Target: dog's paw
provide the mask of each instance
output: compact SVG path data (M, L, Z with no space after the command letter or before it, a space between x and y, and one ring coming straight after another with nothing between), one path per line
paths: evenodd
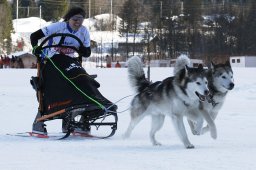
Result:
M216 131L212 131L211 134L211 136L213 139L217 139L217 132Z
M213 134L210 136L214 139L217 139L217 134Z
M153 146L161 146L162 144L156 141L153 143Z
M195 148L194 145L190 144L186 146L186 149L194 149Z
M201 135L200 131L194 130L192 130L192 134L195 135Z

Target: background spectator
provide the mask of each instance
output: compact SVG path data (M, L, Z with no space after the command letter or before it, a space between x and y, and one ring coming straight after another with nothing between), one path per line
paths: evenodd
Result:
M118 60L116 64L115 63L115 68L121 68L121 65Z
M106 66L107 68L111 68L111 64L112 60L110 56L108 54L106 57Z
M3 68L3 57L1 55L0 60L0 69Z

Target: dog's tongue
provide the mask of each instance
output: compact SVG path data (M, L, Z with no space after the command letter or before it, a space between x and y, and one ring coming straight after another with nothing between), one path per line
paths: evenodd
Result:
M205 96L200 94L201 93L196 92L196 94L198 97L200 101L205 101L206 97Z
M201 101L205 101L206 97L202 95L199 94L199 98Z

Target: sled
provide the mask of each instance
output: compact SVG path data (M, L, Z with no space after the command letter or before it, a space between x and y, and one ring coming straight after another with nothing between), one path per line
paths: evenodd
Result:
M117 111L117 106L104 97L99 91L100 84L95 79L98 75L89 75L82 66L82 57L78 49L72 46L61 45L64 41L65 38L74 38L81 46L83 45L80 39L71 34L57 33L45 38L39 45L43 50L49 48L57 48L73 50L78 54L78 57L74 58L61 54L57 54L50 58L44 57L44 53L37 56L37 77L31 77L30 81L32 86L36 91L37 100L39 104L38 109L39 117L37 117L36 122L45 122L57 119L63 119L63 128L66 129L66 135L62 138L66 138L75 131L74 129L78 128L91 130L91 133L100 132L98 136L101 138L107 138L113 136L117 128L117 123L118 119L116 109ZM60 37L60 43L55 45L47 45L47 42L55 37Z

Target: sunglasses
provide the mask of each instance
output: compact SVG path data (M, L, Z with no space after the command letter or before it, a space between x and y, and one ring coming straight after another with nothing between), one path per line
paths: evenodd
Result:
M83 17L79 16L74 16L70 18L71 20L76 21L83 21L85 19Z

